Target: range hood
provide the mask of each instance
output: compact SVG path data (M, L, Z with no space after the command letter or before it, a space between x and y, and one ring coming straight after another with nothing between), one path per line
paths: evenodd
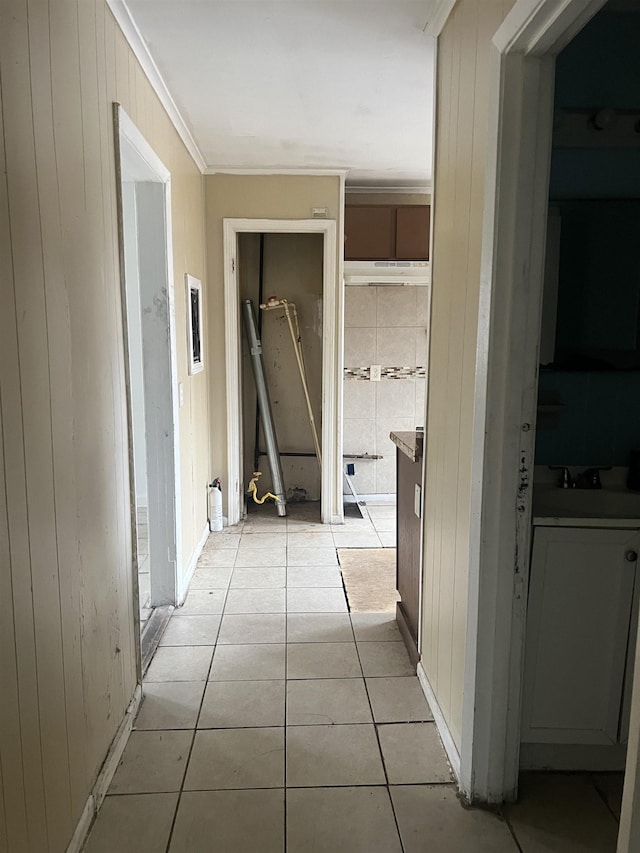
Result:
M379 260L374 261L344 261L344 275L345 285L405 285L424 286L430 284L430 261Z

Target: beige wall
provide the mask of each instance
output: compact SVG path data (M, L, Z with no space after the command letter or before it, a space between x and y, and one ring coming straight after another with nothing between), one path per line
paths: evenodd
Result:
M312 207L327 207L328 218L336 221L339 234L342 227L340 192L340 178L336 176L252 175L214 174L205 178L208 274L209 290L208 317L211 337L209 345L211 362L218 366L209 376L212 402L211 455L213 473L223 479L223 494L226 508L227 485L224 481L227 469L225 361L225 346L223 276L223 218L312 219ZM338 240L337 252L341 252L341 241Z
M459 0L439 39L437 59L436 150L434 193L434 216L429 390L426 431L425 526L422 645L423 665L456 744L460 749L469 555L471 453L483 207L486 160L490 43L495 32L513 4L513 0Z
M5 126L0 129L0 160L7 168L0 181L0 464L5 478L0 493L0 747L1 765L0 852L7 853L64 852L137 683L132 586L128 447L116 213L112 101L120 101L172 174L173 233L180 382L185 382L185 402L180 414L184 550L186 559L204 528L208 471L207 375L188 379L186 367L184 272L204 278L203 179L167 119L103 0L29 0L11 0L0 4L0 93Z

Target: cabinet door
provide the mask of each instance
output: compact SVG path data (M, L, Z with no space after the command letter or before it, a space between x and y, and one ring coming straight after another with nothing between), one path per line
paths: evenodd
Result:
M388 206L356 206L345 207L345 260L384 260L393 258L395 249L395 208Z
M586 744L607 745L617 743L636 564L626 559L627 552L638 550L638 531L565 528L535 528L527 621L524 680L522 743Z
M429 206L407 206L397 208L396 229L396 258L406 260L429 260L430 210Z

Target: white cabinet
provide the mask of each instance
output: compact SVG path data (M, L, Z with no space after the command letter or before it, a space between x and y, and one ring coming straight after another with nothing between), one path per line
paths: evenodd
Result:
M523 697L522 744L558 744L610 746L625 740L624 717L625 674L632 621L637 552L640 547L640 536L638 530L547 527L536 527L534 537L527 621Z

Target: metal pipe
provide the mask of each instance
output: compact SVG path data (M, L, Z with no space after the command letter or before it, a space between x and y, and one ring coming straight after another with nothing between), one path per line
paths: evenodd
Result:
M258 298L258 305L263 301L264 281L264 265L265 233L259 235ZM259 458L258 449L260 442L260 415L259 408L256 401L255 423L254 446L254 469L258 470L259 464ZM258 338L261 340L262 336L262 312L259 311L257 321Z
M267 454L272 477L273 489L277 497L276 506L278 516L286 516L286 500L279 452L268 390L266 384L264 373L261 342L258 336L252 301L248 299L243 301L243 313L245 329L250 352L255 383Z
M320 471L322 470L322 463L321 450L308 388L300 331L295 303L273 296L265 303L261 303L260 308L264 311L280 308L284 310L297 362L306 402L309 421ZM293 322L291 314L293 312Z

